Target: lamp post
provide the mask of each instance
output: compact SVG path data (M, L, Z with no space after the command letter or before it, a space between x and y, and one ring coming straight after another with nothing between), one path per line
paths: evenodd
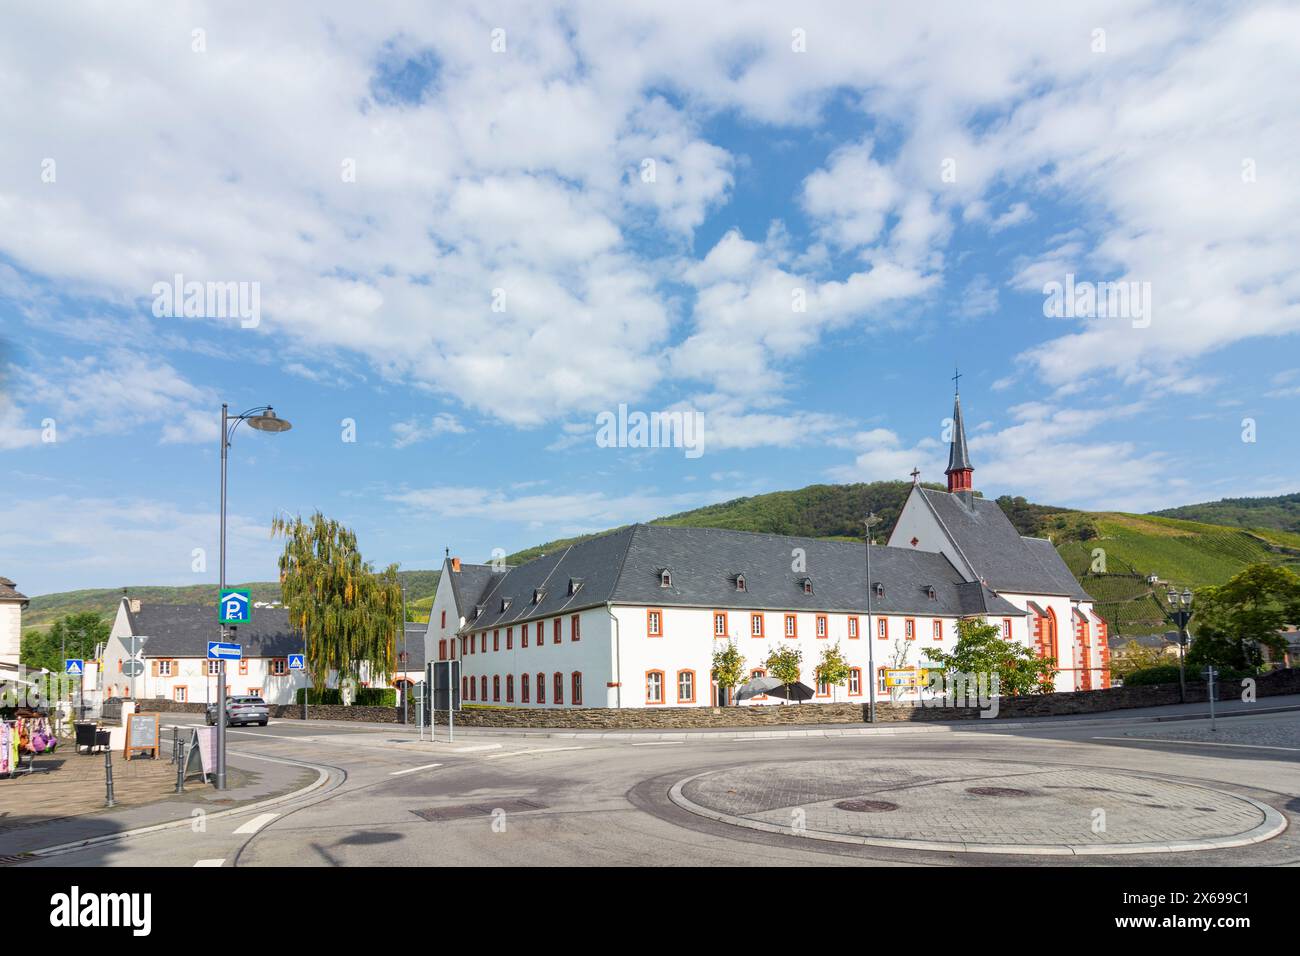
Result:
M410 684L407 675L407 670L409 658L407 651L406 624L406 589L403 583L401 587L402 603L402 623L401 621L403 646L402 657L402 692L401 696L402 714L402 722L405 726L408 722L408 691Z
M1181 594L1171 587L1166 594L1167 606L1162 608L1168 620L1179 629L1179 656L1180 702L1186 702L1185 667L1185 652L1189 637L1187 627L1193 615L1193 594L1190 588L1185 588Z
M868 651L869 681L869 722L874 724L876 719L876 699L877 677L874 662L874 651L875 635L872 622L872 607L873 585L871 578L871 527L880 520L873 512L869 512L863 522L866 530L866 550L867 604L866 623Z
M220 530L219 593L225 589L226 579L227 464L229 447L234 433L240 423L247 421L251 428L276 434L291 429L291 423L278 417L271 406L259 406L236 416L229 415L227 404L223 402L221 412L220 484ZM218 663L218 682L215 760L216 765L215 784L217 790L226 790L226 663L222 658ZM226 641L226 626L219 624L220 641Z

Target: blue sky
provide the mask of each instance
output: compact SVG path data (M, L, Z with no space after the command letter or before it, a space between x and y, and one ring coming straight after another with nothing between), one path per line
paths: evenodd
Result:
M218 411L271 403L295 428L277 437L240 429L231 452L231 580L272 578L271 515L320 510L353 526L373 562L435 568L446 546L467 559L736 497L820 482L942 477L954 365L958 364L978 490L1087 509L1146 510L1227 496L1294 492L1300 310L1297 85L1300 17L1294 7L1087 4L1061 12L1010 4L973 12L956 3L881 15L852 4L715 12L672 2L621 7L454 6L434 25L389 9L310 4L269 18L252 5L205 5L160 16L134 7L71 24L29 8L0 41L0 122L8 132L0 147L0 470L9 503L0 533L0 571L29 595L72 588L215 581ZM639 411L699 411L705 451L600 447L595 417L622 404ZM256 327L222 315L155 316L155 285L181 273L187 281L255 284L261 300ZM1045 283L1128 281L1151 290L1148 315L1045 317Z

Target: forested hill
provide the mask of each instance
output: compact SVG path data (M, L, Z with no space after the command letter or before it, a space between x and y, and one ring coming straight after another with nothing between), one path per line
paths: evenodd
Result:
M1189 505L1153 512L1157 516L1183 519L1211 524L1248 528L1269 528L1300 533L1300 493L1279 496L1248 498L1227 498L1212 502Z

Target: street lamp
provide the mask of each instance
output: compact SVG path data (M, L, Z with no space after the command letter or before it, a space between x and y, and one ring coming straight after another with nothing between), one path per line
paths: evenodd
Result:
M867 592L866 635L868 648L869 686L869 722L874 724L876 719L876 699L877 677L874 662L874 651L875 637L872 621L872 609L873 583L871 579L870 563L872 538L871 533L872 526L881 520L873 512L869 512L863 522L866 530L866 578Z
M227 460L231 439L239 424L246 421L254 429L265 432L276 433L287 431L292 427L289 421L277 417L271 406L259 406L236 416L228 414L228 405L223 402L221 412L220 488L220 534L219 593L225 589L226 579ZM215 787L219 790L226 790L226 664L224 658L218 661L218 692ZM226 641L226 626L220 623L219 630L221 642Z
M1193 594L1190 588L1185 588L1181 594L1171 586L1166 593L1166 606L1162 608L1167 619L1179 629L1179 658L1180 702L1186 702L1185 667L1185 652L1189 637L1187 627L1193 615Z

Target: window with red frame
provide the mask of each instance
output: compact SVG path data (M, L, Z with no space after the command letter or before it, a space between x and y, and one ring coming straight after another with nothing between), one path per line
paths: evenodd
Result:
M877 621L878 637L881 640L888 640L888 620L882 617Z
M580 615L575 614L570 618L571 628L571 641L578 641L581 639L580 620Z
M940 619L933 622L933 639L938 640L943 640L943 623Z
M727 616L726 612L719 612L714 612L714 626L713 628L715 637L727 637Z
M828 637L828 624L826 615L816 615L816 635L818 639Z
M573 672L571 676L571 703L575 706L582 706L582 676L581 672Z
M797 616L790 614L784 616L784 632L786 637L792 638L797 637Z
M751 636L760 638L764 636L764 616L761 614L751 614Z
M521 626L521 647L526 648L529 646L529 625L526 623Z
M909 618L905 620L905 638L908 640L914 640L916 636L915 623L914 619Z
M521 703L530 703L530 676L526 673L520 677Z
M859 636L859 618L855 616L850 616L848 619L848 637L851 639L857 639Z
M662 704L664 701L663 672L659 671L649 671L646 676L646 702L649 704Z
M559 644L562 642L562 619L557 617L553 619L553 644Z
M507 703L514 703L514 676L512 674L506 676L506 683L505 698Z
M446 624L446 616L447 612L444 608L441 612L441 628L445 629L447 625Z
M499 702L500 700L501 687L500 676L498 675L494 675L492 680L493 688L493 696L492 698L494 702Z
M494 629L493 634L493 651L497 653L500 649L500 629Z
M545 674L539 672L536 677L537 704L546 704Z
M486 702L488 698L488 679L486 675L480 677L481 699L482 701Z
M506 630L506 650L509 651L513 649L513 627L508 627Z
M555 672L553 676L554 704L564 704L564 681L563 674L559 672Z
M663 633L662 611L658 609L649 609L647 612L647 635L650 637L661 637Z
M861 668L850 668L849 685L848 690L849 696L861 696Z

